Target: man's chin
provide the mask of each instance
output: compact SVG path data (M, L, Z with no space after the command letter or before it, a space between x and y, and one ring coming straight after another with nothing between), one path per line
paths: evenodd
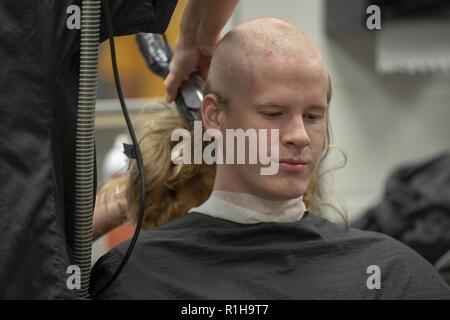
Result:
M302 187L299 187L295 188L280 188L273 190L267 190L265 198L269 200L279 201L283 201L292 199L300 197L305 193L306 188Z
M286 193L279 196L279 200L290 200L292 199L301 197L304 193L305 192L298 192L294 193L290 192L288 193Z

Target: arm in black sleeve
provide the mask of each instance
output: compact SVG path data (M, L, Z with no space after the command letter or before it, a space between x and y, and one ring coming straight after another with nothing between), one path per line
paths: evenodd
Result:
M138 33L138 32L157 33L161 34L165 32L170 21L172 15L177 4L177 0L108 0L112 17L114 32L115 36L120 36ZM102 22L100 38L102 42L107 39L107 35L106 31L105 22L104 10L102 10Z

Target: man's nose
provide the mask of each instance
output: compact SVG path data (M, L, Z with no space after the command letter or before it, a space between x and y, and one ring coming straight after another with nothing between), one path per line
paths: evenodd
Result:
M304 147L310 144L311 140L305 126L304 120L302 115L296 115L289 119L288 123L279 130L281 135L280 140L283 145L294 145L298 147Z

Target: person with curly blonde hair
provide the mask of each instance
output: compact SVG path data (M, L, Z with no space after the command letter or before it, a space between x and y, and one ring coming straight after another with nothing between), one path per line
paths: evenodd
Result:
M278 171L271 175L261 175L262 163L236 163L196 164L174 161L172 153L177 142L171 140L174 129L190 127L174 109L168 108L156 113L141 127L139 140L144 154L148 197L145 214L145 228L126 267L108 289L96 295L117 268L127 248L127 243L119 245L97 262L91 275L91 293L97 299L423 299L450 298L447 286L432 267L416 253L388 236L354 229L328 221L321 216L326 206L332 206L323 187L324 162L332 146L329 114L331 95L331 81L318 50L303 32L289 23L273 18L262 18L239 25L224 36L215 49L209 71L201 109L201 118L204 129L222 133L225 141L229 138L223 133L229 129L262 129L278 131L278 150L273 149L273 140L269 142L271 159L278 164ZM138 195L138 177L134 163L127 178L128 218L136 219ZM224 148L227 156L236 151ZM185 154L177 154L184 159Z

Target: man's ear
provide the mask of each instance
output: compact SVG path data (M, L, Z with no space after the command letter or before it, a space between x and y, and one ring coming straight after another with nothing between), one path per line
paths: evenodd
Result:
M201 108L201 112L203 124L205 130L212 128L221 130L223 126L221 114L223 112L223 108L220 106L218 97L214 93L210 93L205 96L203 100Z

